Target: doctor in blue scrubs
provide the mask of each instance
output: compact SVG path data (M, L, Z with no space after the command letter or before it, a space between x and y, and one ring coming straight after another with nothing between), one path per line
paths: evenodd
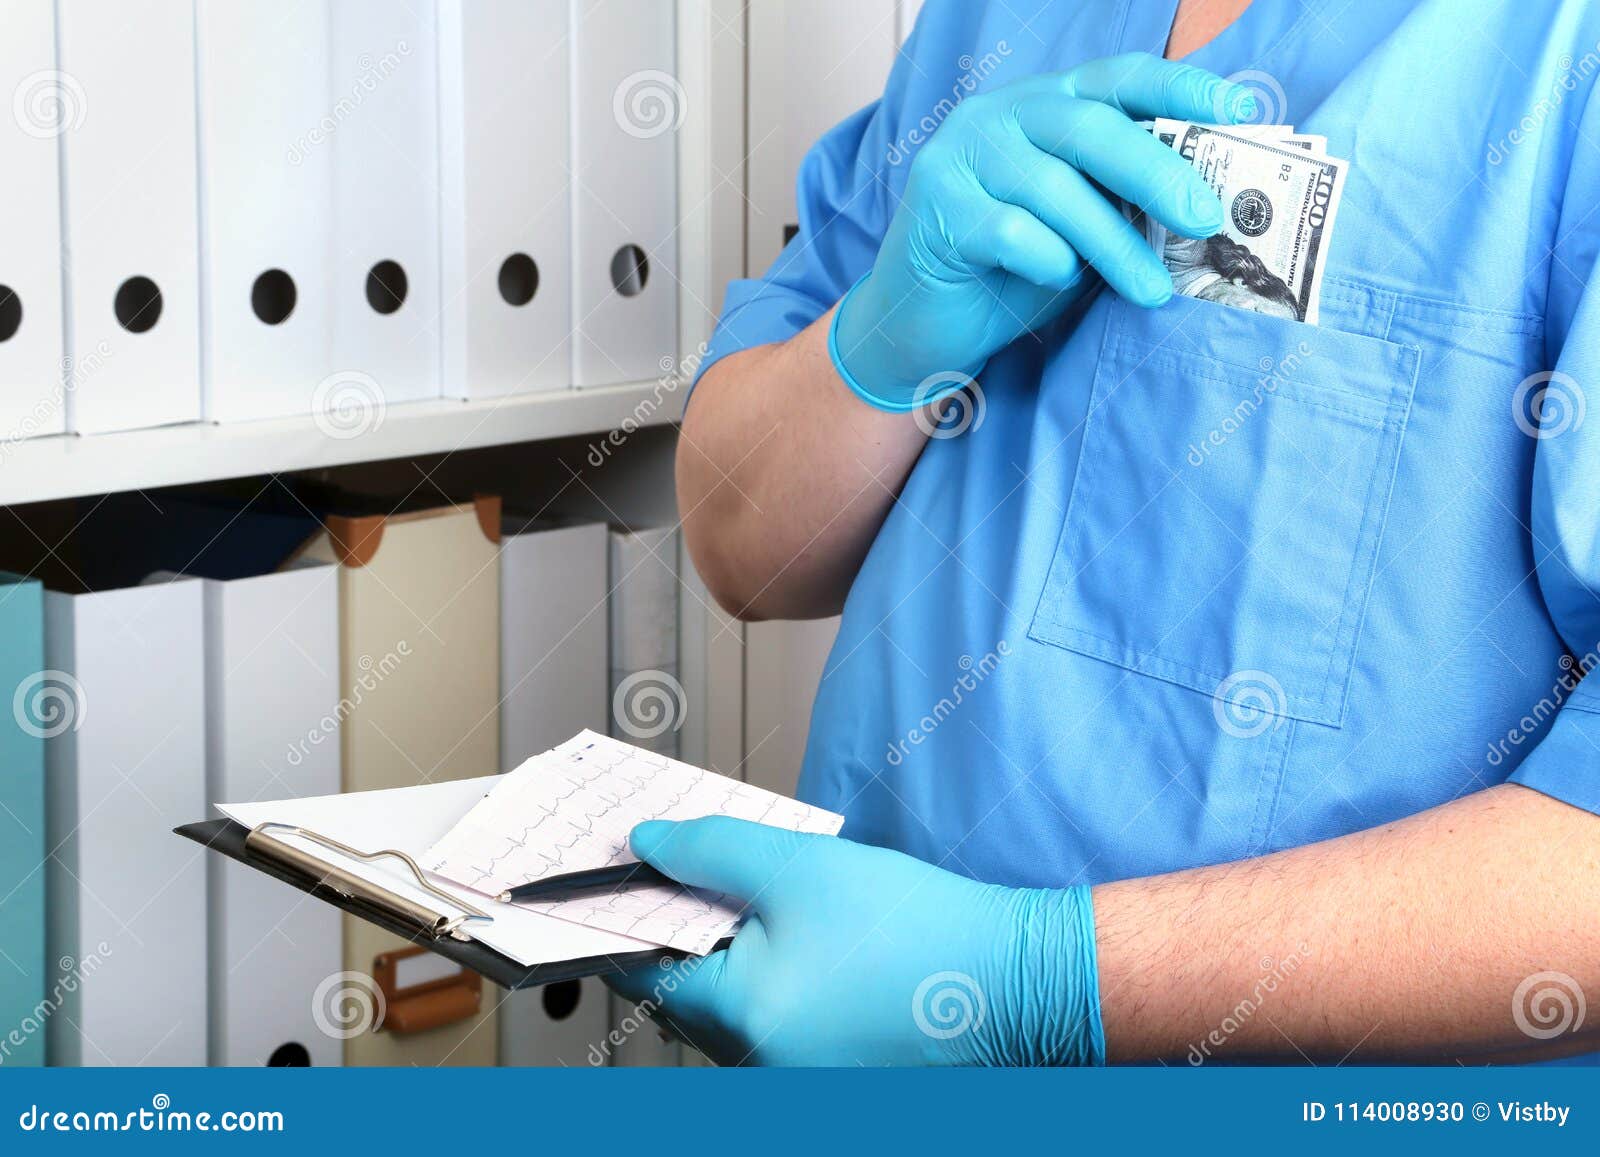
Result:
M929 0L882 98L819 141L799 175L800 232L765 277L735 284L683 423L677 486L696 567L723 605L747 619L844 616L817 698L801 794L848 817L841 839L799 836L723 819L639 826L635 851L680 879L745 901L749 918L731 947L698 963L632 973L617 985L721 1063L893 1064L1402 1059L1533 1060L1593 1052L1600 1035L1600 674L1600 525L1600 335L1600 7L1587 0L993 0ZM1128 200L1197 241L1221 230L1224 208L1206 185L1135 122L1160 115L1207 122L1292 122L1350 162L1314 326L1244 291L1175 296L1169 273L1118 210Z

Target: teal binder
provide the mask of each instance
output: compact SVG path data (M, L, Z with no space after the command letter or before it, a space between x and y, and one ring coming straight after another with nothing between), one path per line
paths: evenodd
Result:
M0 572L0 766L0 954L0 1067L39 1066L45 1063L46 1023L52 1010L46 989L44 741L58 727L69 726L83 702L45 667L43 644L43 595L41 583Z

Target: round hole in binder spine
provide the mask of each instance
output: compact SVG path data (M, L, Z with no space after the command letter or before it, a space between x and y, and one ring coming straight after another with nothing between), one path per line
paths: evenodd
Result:
M498 278L499 292L508 304L519 307L525 305L533 299L539 287L540 276L537 264L530 256L519 252L507 257L500 268Z
M293 278L286 272L280 269L269 269L258 276L252 286L251 301L253 312L265 324L274 326L282 323L292 314L297 301L297 290Z
M404 269L397 261L383 260L372 266L367 276L365 292L367 301L373 310L381 315L389 315L398 311L405 302L408 292L408 279Z
M21 325L23 312L20 297L8 286L0 283L0 342L8 341L17 333Z
M139 334L147 332L155 326L162 313L163 299L160 289L154 281L145 276L134 276L124 281L116 292L113 305L115 317L120 325L129 332Z
M569 1017L576 1011L582 995L582 986L579 980L568 980L548 984L542 989L541 998L545 1013L554 1021L561 1021Z
M266 1067L311 1067L311 1060L309 1052L304 1045L297 1042L288 1042L277 1047L270 1056Z
M613 285L617 292L624 297L636 296L644 291L649 277L649 261L643 249L633 244L628 244L617 250L612 259L610 272Z

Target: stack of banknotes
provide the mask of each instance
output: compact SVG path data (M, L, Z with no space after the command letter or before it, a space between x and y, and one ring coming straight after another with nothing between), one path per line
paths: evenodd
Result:
M1216 236L1195 240L1171 234L1151 217L1136 214L1135 221L1164 260L1178 293L1313 324L1318 322L1321 285L1348 162L1328 155L1324 136L1297 133L1291 125L1219 126L1161 119L1150 125L1156 138L1180 153L1218 194L1224 209L1224 227Z

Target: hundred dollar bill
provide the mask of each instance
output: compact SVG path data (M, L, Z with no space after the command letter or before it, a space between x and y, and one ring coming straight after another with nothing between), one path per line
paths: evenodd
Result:
M1294 146L1313 152L1326 154L1326 137L1319 134L1299 133L1293 125L1265 124L1261 125L1207 125L1230 135ZM1168 118L1156 118L1155 120L1136 122L1139 127L1150 132L1160 141L1170 147L1174 146L1178 135L1194 123Z
M1308 148L1234 134L1208 125L1184 124L1170 143L1216 191L1226 211L1223 232L1198 241L1170 234L1151 218L1144 222L1151 244L1162 255L1178 293L1315 324L1318 320L1321 284L1348 163Z
M1327 155L1326 137L1319 134L1301 134L1290 125L1234 125L1215 127L1231 135L1275 142L1282 145L1297 147L1321 155ZM1152 121L1137 122L1139 127L1150 132L1160 142L1170 147L1175 147L1178 135L1187 129L1190 123L1169 118L1158 118ZM1124 216L1159 249L1165 242L1165 234L1158 223L1147 220L1144 211L1137 206L1123 203L1121 207Z
M1218 126L1219 130L1234 136L1257 140L1264 140L1297 147L1312 152L1325 155L1327 150L1326 136L1318 134L1303 134L1296 131L1293 125L1248 125ZM1149 123L1150 131L1163 143L1173 147L1177 136L1189 127L1190 123L1169 118L1159 118Z

